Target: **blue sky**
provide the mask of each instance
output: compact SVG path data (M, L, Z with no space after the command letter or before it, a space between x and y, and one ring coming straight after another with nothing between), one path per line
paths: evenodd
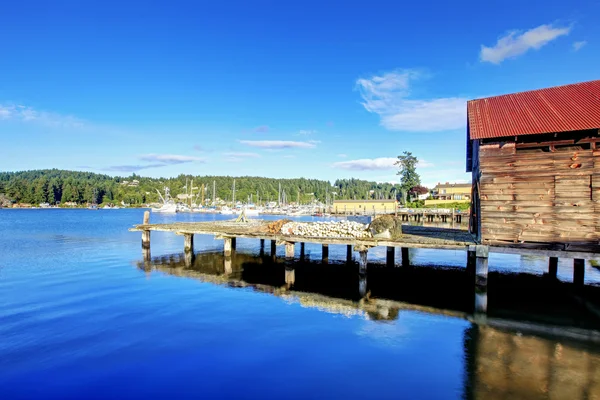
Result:
M470 179L464 172L466 100L474 98L595 79L599 79L600 51L600 1L463 1L459 2L249 1L96 2L23 0L4 4L0 16L0 168L5 171L56 167L120 175L173 176L181 173L323 178L353 177L383 181L397 181L392 159L404 151L411 151L422 160L419 170L425 184Z

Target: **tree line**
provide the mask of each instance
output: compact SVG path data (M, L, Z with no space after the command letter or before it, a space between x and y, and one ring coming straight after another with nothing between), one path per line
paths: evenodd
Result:
M299 201L304 204L314 201L325 202L337 199L382 199L401 198L402 186L398 185L355 179L338 179L332 185L330 181L303 178L285 179L245 176L238 177L222 176L203 176L181 175L170 178L156 178L142 177L135 174L125 177L117 177L87 172L51 169L14 172L0 172L0 193L13 202L36 204L45 203L56 204L70 202L81 204L124 203L138 205L159 202L158 189L162 194L165 187L170 187L172 197L191 192L193 183L193 194L199 204L202 196L206 199L219 198L226 201L231 201L233 197L233 182L235 178L235 199L244 202L263 203L280 200L290 203Z

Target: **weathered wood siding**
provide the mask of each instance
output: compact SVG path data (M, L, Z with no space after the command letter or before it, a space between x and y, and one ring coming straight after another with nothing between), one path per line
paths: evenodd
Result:
M600 151L595 150L595 143L578 146L570 146L550 145L545 148L536 148L532 145L516 144L487 143L480 146L479 159L479 184L481 211L481 238L483 242L507 241L513 242L574 243L597 243L600 237L598 228L600 205Z

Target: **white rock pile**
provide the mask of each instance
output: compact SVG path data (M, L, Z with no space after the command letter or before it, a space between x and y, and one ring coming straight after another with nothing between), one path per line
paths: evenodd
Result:
M367 230L368 226L354 221L319 221L313 223L293 222L289 222L283 225L281 229L281 233L287 235L314 237L335 238L366 238L371 236L370 232Z

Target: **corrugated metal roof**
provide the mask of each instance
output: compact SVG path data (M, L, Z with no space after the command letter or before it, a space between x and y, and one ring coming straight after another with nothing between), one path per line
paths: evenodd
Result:
M600 129L600 80L586 82L492 97L468 101L467 106L470 139L479 139L560 132L594 129Z

